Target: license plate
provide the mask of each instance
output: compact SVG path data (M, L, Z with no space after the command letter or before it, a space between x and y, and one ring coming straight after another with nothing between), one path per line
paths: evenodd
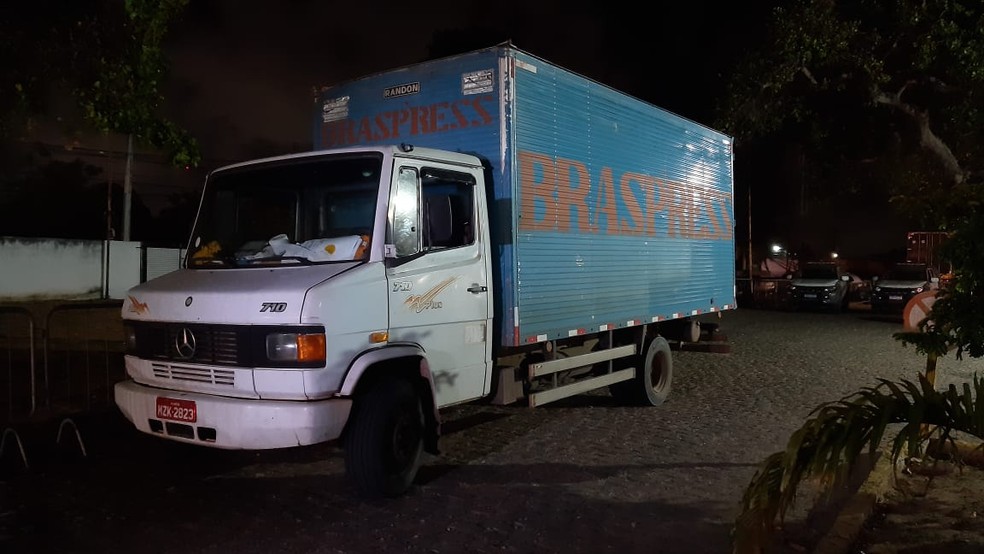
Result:
M802 296L805 298L814 299L818 296L815 294L807 293Z
M197 422L197 410L196 403L193 401L160 397L156 397L156 414L158 419L186 422Z
M894 300L898 301L902 300L902 296L900 295L891 295L887 298L889 298L889 300Z

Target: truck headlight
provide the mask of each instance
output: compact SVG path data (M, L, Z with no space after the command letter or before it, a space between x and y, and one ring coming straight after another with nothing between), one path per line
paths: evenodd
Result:
M126 353L135 353L137 350L137 342L136 331L134 327L130 325L124 325L124 347Z
M280 362L323 362L326 358L326 339L323 333L304 334L294 333L271 333L266 336L266 354L269 360Z

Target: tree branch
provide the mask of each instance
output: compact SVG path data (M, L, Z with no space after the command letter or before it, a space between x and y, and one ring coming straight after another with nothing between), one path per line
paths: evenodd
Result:
M810 70L805 66L800 66L800 70L813 85L815 86L819 85L817 81Z
M901 100L901 95L912 82L907 82L895 95L888 94L877 88L872 94L873 100L878 104L886 105L895 109L908 116L917 124L920 135L920 145L938 158L942 165L944 170L954 184L959 184L965 181L967 176L953 152L943 141L940 137L935 134L930 126L928 111L920 110L914 106Z

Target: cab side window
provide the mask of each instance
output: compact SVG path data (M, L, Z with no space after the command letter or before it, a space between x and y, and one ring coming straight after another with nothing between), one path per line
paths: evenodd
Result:
M474 193L475 181L471 175L447 170L424 168L421 176L423 219L421 227L423 231L422 247L425 251L452 248L473 244L475 240L475 197Z
M415 255L420 251L420 222L418 173L415 168L400 168L391 200L390 228L388 241L394 245L396 257L403 257Z

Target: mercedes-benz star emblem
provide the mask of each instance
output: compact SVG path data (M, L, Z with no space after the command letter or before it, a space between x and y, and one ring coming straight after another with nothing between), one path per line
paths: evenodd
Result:
M194 356L196 349L196 340L194 334L189 328L185 327L175 336L174 346L179 357L185 359L189 359Z

